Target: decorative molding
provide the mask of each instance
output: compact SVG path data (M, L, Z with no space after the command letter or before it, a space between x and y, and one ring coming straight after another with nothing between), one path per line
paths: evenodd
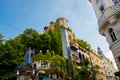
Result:
M113 17L109 18L109 21L111 25L114 25L117 21L117 19Z
M115 12L120 11L120 3L117 4L112 7L112 10L115 14Z
M99 26L102 26L104 24L106 20L110 18L111 16L115 14L120 13L120 3L117 4L110 7L112 11L111 12L110 14L105 16L105 14L101 14L103 15L99 18L98 22ZM112 22L114 22L113 20ZM107 10L107 9L106 8L106 10ZM106 11L105 10L105 12L106 12Z

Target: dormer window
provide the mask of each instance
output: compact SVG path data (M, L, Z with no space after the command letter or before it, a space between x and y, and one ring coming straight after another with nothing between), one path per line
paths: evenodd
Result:
M113 42L117 40L116 36L112 28L111 30L110 28L109 33L111 38Z

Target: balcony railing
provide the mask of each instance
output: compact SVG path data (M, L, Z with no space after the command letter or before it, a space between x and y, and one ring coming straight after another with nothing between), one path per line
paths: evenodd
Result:
M111 17L113 15L119 12L120 12L120 2L118 3L117 4L110 7L105 10L104 14L101 14L103 15L99 18L98 23L99 27L100 27L105 23L107 19Z

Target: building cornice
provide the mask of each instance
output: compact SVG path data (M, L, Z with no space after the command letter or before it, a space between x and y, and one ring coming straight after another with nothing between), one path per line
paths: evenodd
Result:
M117 4L107 8L104 13L105 14L101 14L103 15L99 18L98 23L99 27L99 31L101 35L104 35L103 31L102 30L102 29L107 22L111 23L111 19L110 21L111 17L116 17L114 16L120 14L120 3Z

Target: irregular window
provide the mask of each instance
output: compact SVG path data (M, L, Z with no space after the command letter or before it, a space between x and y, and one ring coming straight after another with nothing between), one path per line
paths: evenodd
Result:
M41 63L41 67L44 68L48 68L48 62L46 61L42 61Z

